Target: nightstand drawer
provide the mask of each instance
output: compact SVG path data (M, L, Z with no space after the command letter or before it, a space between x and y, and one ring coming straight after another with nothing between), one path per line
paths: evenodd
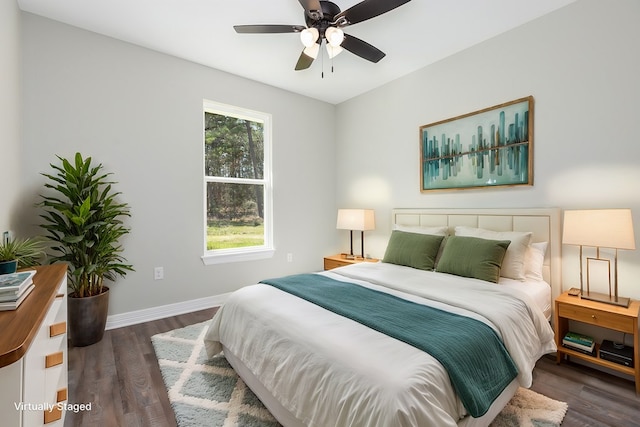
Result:
M558 304L558 313L560 317L574 320L606 328L629 333L634 333L634 318L621 316L614 313L606 312L587 307L577 306L566 304Z

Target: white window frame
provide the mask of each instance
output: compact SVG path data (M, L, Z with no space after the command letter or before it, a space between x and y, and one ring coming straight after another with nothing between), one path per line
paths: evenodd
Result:
M272 118L270 114L207 100L203 100L203 113L202 164L201 168L203 175L203 221L204 225L203 242L204 253L201 259L205 265L264 259L273 257L275 250L273 243L273 222L272 159L271 153L272 139ZM208 250L207 245L207 182L254 184L264 185L264 244L260 246L255 246L239 248ZM205 177L204 126L205 113L210 113L238 118L262 123L264 135L264 154L263 179L219 177Z

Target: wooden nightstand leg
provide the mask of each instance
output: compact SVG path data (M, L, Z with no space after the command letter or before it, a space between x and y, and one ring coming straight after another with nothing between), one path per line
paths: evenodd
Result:
M639 318L637 327L634 334L634 359L635 381L636 395L640 395L640 318Z

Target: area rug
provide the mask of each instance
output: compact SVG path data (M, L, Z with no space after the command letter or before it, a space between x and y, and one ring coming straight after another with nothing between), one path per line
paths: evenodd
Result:
M523 388L519 388L511 400L503 409L499 415L495 418L489 427L556 427L560 426L568 408L568 404L564 402L554 400L531 390Z
M204 322L156 335L151 338L172 407L179 427L200 427L204 426L227 427L276 427L280 425L238 376L222 354L209 360L206 354L203 341L209 322ZM560 425L566 413L567 403L560 402L526 389L521 388L493 422L490 427L555 427Z

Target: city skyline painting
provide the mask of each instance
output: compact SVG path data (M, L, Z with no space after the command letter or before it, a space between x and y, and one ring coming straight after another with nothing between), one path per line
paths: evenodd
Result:
M533 133L533 96L513 101L420 127L421 165L421 191L463 189L483 187L526 185L533 185L533 162L532 155Z

